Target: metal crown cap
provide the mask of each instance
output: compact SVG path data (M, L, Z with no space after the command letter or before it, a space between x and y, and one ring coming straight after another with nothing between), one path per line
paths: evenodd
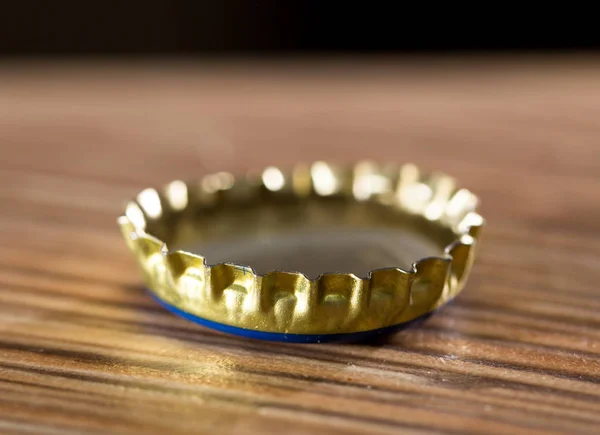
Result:
M118 220L125 241L139 264L146 285L160 301L181 313L230 327L267 333L312 335L345 334L375 330L408 322L436 309L457 295L465 285L474 260L476 243L485 221L476 211L479 199L466 189L459 189L452 177L439 173L422 173L414 164L396 165L364 161L351 166L336 166L321 161L309 165L299 164L287 173L274 167L240 177L224 172L207 175L197 182L173 181L160 190L146 189L127 205L125 212ZM250 202L269 201L275 206L286 197L300 201L340 196L352 202L373 202L399 212L399 216L417 216L432 227L442 229L452 235L453 240L445 246L440 256L418 259L409 271L398 268L374 269L365 278L349 273L326 273L313 280L299 272L273 271L260 276L249 266L226 263L210 265L203 257L180 250L169 251L165 240L177 229L179 222L208 210L218 213L218 204L243 207Z

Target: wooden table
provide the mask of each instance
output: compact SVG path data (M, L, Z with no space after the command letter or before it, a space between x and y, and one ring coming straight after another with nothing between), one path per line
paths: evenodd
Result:
M64 63L6 62L0 66L0 242L0 433L361 433L598 433L600 420L600 59L568 57L527 59L365 59L305 62L143 62L124 64L106 61ZM140 189L180 178L189 179L215 169L236 171L273 164L318 159L346 162L362 158L413 163L450 172L482 198L482 212L489 222L471 281L462 296L423 324L371 345L292 345L245 340L207 330L165 312L142 290L139 273L115 225L124 203Z

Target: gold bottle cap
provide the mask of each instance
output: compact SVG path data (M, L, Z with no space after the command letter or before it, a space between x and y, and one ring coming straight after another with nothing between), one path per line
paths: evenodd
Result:
M352 166L338 166L322 162L296 166L290 172L272 167L240 177L224 172L207 175L197 182L173 181L160 190L149 188L140 192L135 200L128 203L124 215L117 219L127 245L138 261L146 285L158 301L173 312L204 325L227 332L261 339L306 342L360 339L374 333L384 332L427 315L456 296L464 287L474 260L476 241L485 222L476 211L479 199L468 190L458 188L453 177L439 173L423 173L413 164L398 165L360 162ZM408 229L432 240L439 246L439 255L414 260L411 268L390 267L374 268L364 278L351 273L323 273L314 279L295 271L273 271L263 274L256 273L251 266L229 263L212 264L185 248L198 241L233 240L241 245L247 233L262 236L307 226L313 228L347 227L352 228L379 227Z

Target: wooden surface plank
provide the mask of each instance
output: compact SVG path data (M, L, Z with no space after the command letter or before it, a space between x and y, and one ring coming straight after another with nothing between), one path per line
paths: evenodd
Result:
M441 59L308 61L253 64L245 62L63 63L23 62L0 64L0 242L0 433L399 433L596 433L600 420L600 61L596 58L566 58L445 60ZM207 330L165 313L142 291L139 275L114 223L125 201L142 188L218 170L240 171L272 164L289 165L299 160L324 159L343 163L363 158L413 163L451 173L482 198L482 214L489 220L476 266L464 294L426 322L377 343L354 345L289 345L246 340Z

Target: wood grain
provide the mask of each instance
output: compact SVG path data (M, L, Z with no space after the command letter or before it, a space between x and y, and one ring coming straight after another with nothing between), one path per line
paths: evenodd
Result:
M600 68L598 58L564 58L447 60L410 59L406 60L362 59L337 61L250 63L163 62L126 64L105 61L53 64L32 61L0 65L0 243L0 433L495 433L597 433L600 422ZM138 272L122 241L115 222L125 200L144 187L195 176L216 168L233 171L316 158L344 162L365 158L413 163L450 172L483 199L482 212L489 222L471 280L461 296L422 325L401 332L382 342L356 345L289 345L246 340L209 331L164 312L142 291Z

